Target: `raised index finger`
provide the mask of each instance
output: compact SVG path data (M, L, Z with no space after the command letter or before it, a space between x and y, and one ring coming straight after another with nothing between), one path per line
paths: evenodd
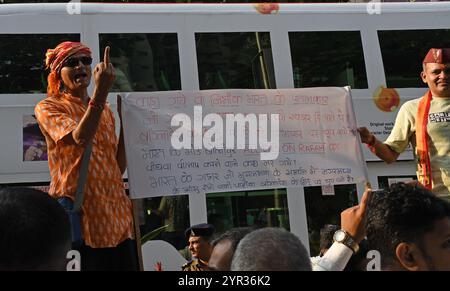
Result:
M110 54L109 56L110 51L110 47L108 46L106 46L104 53L104 63L107 65L109 65L110 61Z
M368 188L367 187L361 199L360 206L360 208L364 211L365 211L368 203L368 200L369 202L372 195L372 189Z

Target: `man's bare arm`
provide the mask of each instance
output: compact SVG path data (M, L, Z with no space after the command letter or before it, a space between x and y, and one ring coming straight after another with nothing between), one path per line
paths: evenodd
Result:
M360 134L362 142L368 144L371 148L372 152L378 157L387 163L392 163L396 161L399 155L396 151L392 150L389 146L381 142L365 127L358 128L358 130Z
M72 131L72 133L64 137L64 141L70 144L86 145L88 143L93 139L96 133L101 116L102 110L100 107L88 106L85 114L78 125L76 129ZM97 65L94 70L95 87L92 99L93 102L102 106L105 104L109 90L112 86L115 78L114 69L110 62L109 55L110 48L106 46L104 56L104 61L98 64Z

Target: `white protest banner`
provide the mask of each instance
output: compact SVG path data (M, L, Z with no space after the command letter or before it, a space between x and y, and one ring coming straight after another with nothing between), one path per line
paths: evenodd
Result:
M356 123L348 88L317 88L266 90L235 89L229 90L181 91L130 93L123 97L122 109L131 198L139 198L188 193L228 192L232 191L358 183L365 180L365 165L356 133Z

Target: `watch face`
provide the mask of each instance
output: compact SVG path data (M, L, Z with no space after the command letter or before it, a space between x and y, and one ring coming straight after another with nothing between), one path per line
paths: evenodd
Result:
M346 235L345 232L338 230L337 232L336 230L334 237L335 241L341 242L342 241L343 241Z

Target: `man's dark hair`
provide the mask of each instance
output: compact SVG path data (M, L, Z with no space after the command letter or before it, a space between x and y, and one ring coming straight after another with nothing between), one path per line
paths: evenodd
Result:
M67 252L70 248L71 237L69 220L64 210L55 199L51 198L47 193L31 188L5 188L0 190L0 270L65 270L65 257Z
M232 250L235 251L237 247L238 244L244 236L251 232L251 231L255 229L251 227L235 227L237 228L233 228L214 238L211 245L215 246L219 243L226 240L230 241L232 245Z
M335 232L340 229L340 226L331 224L326 224L320 231L320 249L321 253L324 249L329 249L333 243L333 237Z
M382 268L389 266L396 260L396 247L403 242L415 243L420 247L425 234L433 230L436 221L450 216L450 204L444 200L437 197L431 192L421 186L401 183L395 183L388 189L374 192L371 200L368 206L366 230L370 250L378 250L381 254L381 258Z
M281 228L275 228L269 227L253 231L246 235L239 243L234 254L231 266L231 271L311 271L312 269L310 258L308 253L298 237L291 233Z

